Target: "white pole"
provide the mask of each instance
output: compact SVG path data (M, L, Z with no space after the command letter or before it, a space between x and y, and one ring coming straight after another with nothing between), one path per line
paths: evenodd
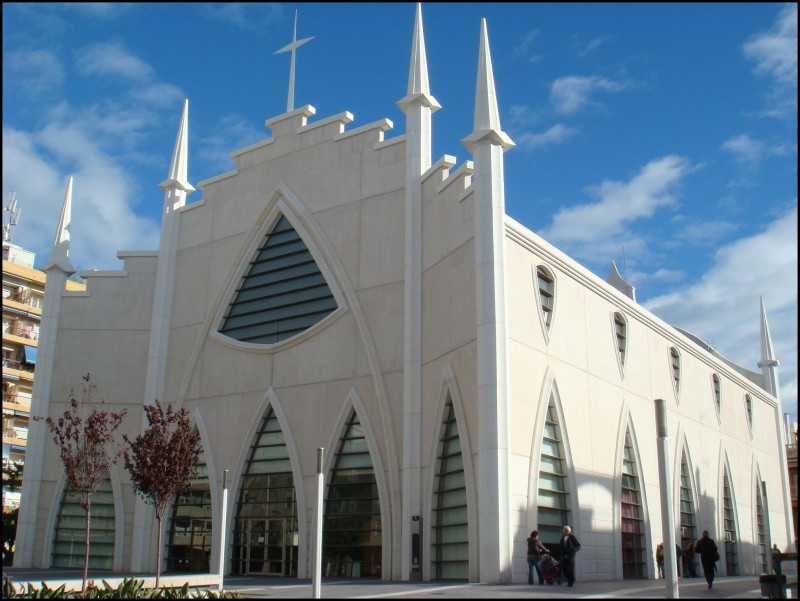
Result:
M313 526L314 536L314 547L312 557L312 584L313 598L317 599L321 598L321 574L322 552L322 531L323 509L323 462L324 448L317 448L317 500Z
M218 590L221 594L223 591L223 585L225 566L225 537L227 528L226 524L227 510L227 495L228 497L227 482L228 470L224 470L223 475L223 487L221 513L222 517L221 522L220 545L219 570L219 581Z
M655 399L657 444L660 492L662 512L662 531L664 546L666 598L673 599L679 598L678 581L678 573L675 534L673 509L668 465L669 451L666 418L666 402L662 399Z

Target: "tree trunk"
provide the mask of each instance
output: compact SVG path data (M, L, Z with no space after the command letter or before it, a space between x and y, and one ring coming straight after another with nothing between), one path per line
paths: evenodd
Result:
M86 592L88 572L90 539L90 510L91 496L87 496L87 501L85 509L86 511L85 546L84 567L82 587L82 592Z
M161 515L157 513L158 534L157 539L158 542L157 551L156 580L155 585L156 590L159 588L160 582L161 560L162 546L162 519Z

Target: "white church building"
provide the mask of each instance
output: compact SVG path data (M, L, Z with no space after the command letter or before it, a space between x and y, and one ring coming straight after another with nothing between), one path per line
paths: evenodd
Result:
M353 127L350 112L316 118L313 106L292 107L265 122L272 136L232 153L235 169L196 184L203 198L187 204L188 101L184 106L167 180L159 249L119 251L121 271L84 271L86 292L65 291L65 279L76 270L69 262L70 182L49 263L31 414L58 417L70 393L87 371L111 410L129 410L123 430L133 437L145 426L142 407L157 400L188 409L202 439L202 471L164 519L163 571L217 572L223 539L226 573L311 577L318 448L324 448L323 576L393 579L457 579L488 583L527 582L526 539L535 528L547 547L555 548L563 525L569 524L582 544L577 563L578 581L655 577L654 546L665 539L661 516L671 504L675 539L684 547L707 528L720 547L719 575L751 575L769 571L769 547L794 548L778 370L762 301L759 372L735 365L699 339L660 320L637 303L633 289L613 267L606 282L505 213L504 152L515 145L500 124L486 22L480 31L475 103L474 128L462 139L470 160L431 156L432 114L440 108L429 85L421 12L417 6L406 95L397 102L405 114L405 134L392 136L389 119ZM65 489L63 470L44 423L31 423L15 559L17 567L77 567L83 565L82 512ZM128 476L120 463L94 498L90 566L127 571L155 571L157 533L152 511L135 496ZM655 399L665 400L669 478L661 485ZM228 471L227 515L222 516L223 476Z

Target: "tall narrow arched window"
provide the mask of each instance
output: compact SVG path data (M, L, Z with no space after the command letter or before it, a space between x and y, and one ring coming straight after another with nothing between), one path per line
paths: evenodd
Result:
M627 354L627 339L628 335L627 328L627 323L624 317L621 313L617 312L614 315L615 341L621 371L625 366Z
M644 523L642 503L641 479L629 428L626 430L622 472L621 506L622 550L623 578L627 579L644 578L646 562L645 557Z
M361 423L356 412L352 411L338 449L330 476L326 501L323 534L323 575L331 577L380 577L382 566L382 540L381 517L378 488L368 447Z
M738 541L734 503L727 465L724 471L723 494L724 527L725 537L724 547L725 551L726 571L728 576L737 576L739 572L738 561Z
M670 353L670 360L672 379L674 389L676 396L676 400L678 397L680 392L681 374L681 359L677 348L671 346Z
M748 426L752 438L753 419L753 415L752 398L749 394L745 394L745 407Z
M263 418L250 449L245 467L236 508L233 547L232 567L235 574L259 574L277 576L297 576L298 546L298 521L295 489L288 451L283 433L274 412L271 408Z
M281 216L259 249L237 289L234 299L227 309L219 332L231 338L244 342L259 344L273 344L300 334L322 320L336 309L338 305L325 279L307 246L285 216Z
M721 409L721 380L717 374L713 374L712 377L713 393L716 411L719 416Z
M452 401L449 397L444 412L445 417L441 429L436 474L437 483L434 502L435 510L433 536L433 561L436 579L469 579L469 543L466 482L458 428Z
M696 524L696 514L691 476L691 470L688 461L685 448L681 455L680 478L680 517L681 545L684 550L698 539L698 534ZM693 555L691 559L696 565L696 559Z
M552 273L546 267L539 265L536 270L538 288L541 313L545 329L549 332L552 322L554 312L555 292L555 279Z
M209 479L204 453L201 449L198 461L197 477L191 480L188 490L176 496L172 506L172 512L167 533L166 570L172 572L209 573L212 535L212 506Z
M74 494L65 487L55 529L52 560L52 568L80 568L84 567L85 544L86 513ZM110 479L105 479L91 496L89 552L89 560L88 564L90 568L111 570L113 566L115 538L115 511L112 487Z
M551 397L547 412L543 435L539 467L537 506L538 510L537 524L540 538L545 546L555 551L559 549L563 525L572 523L570 517L566 460L562 438L562 432L553 398Z
M756 523L757 563L761 574L765 574L770 573L768 566L769 542L767 536L768 529L767 528L765 505L760 482L756 487Z

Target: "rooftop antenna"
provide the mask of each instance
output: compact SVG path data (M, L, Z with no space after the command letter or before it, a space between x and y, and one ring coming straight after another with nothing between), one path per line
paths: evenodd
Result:
M295 14L293 37L292 42L274 53L275 54L291 51L291 60L287 106L287 112L294 110L294 91L295 69L295 59L296 49L314 38L315 36L297 40L297 11L296 9Z
M14 227L18 224L21 211L21 207L18 207L15 192L11 192L9 196L9 200L3 211L2 240L5 243L11 243L12 241Z

